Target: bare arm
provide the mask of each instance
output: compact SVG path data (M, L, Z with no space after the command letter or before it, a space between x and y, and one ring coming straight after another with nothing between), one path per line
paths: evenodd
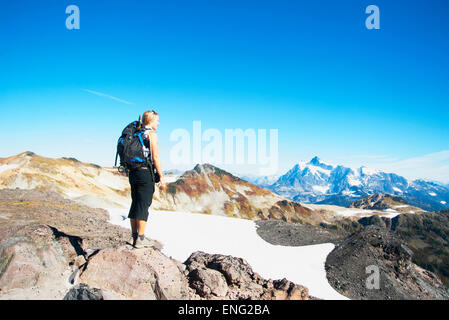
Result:
M165 184L162 172L161 164L159 156L158 141L157 133L153 131L149 133L152 153L154 165L156 169L160 176L161 188L163 189L165 188Z

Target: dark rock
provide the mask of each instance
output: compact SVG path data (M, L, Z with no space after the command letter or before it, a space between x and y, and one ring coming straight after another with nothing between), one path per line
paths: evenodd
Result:
M104 300L103 294L101 289L89 287L87 284L82 283L80 284L75 286L69 290L63 299L64 300Z
M336 290L352 299L373 299L377 300L390 299L449 299L448 295L443 284L435 275L429 276L427 272L412 262L413 253L394 232L376 225L371 225L349 236L340 243L336 247L328 256L325 265L329 282ZM370 286L368 282L372 279L373 270L378 270L378 280L379 288Z
M195 252L186 260L185 264L187 267L190 286L203 298L212 299L222 298L227 299L245 300L250 299L263 300L267 299L296 300L307 300L309 297L307 288L293 283L285 279L273 281L264 279L254 272L250 266L244 259L226 255L213 254L207 254L203 252Z
M219 297L223 297L226 295L228 288L226 281L223 275L218 271L212 269L206 268L198 268L192 270L188 275L190 285L200 296L205 297L212 295Z
M257 233L261 238L270 243L275 245L292 246L301 246L313 244L327 243L330 242L335 243L342 236L337 232L329 228L325 228L322 226L315 226L306 224L292 223L288 223L283 221L269 220L264 221L256 221L257 229Z

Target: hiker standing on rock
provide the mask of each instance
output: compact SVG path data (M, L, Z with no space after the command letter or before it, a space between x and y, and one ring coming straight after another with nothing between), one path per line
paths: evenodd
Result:
M148 210L151 205L153 196L155 189L155 183L151 172L152 168L146 166L134 169L129 171L129 180L131 187L131 192L132 202L129 213L128 218L130 218L132 234L132 245L137 248L148 247L154 245L151 241L145 238L144 234L149 213ZM158 139L156 131L159 125L159 114L152 110L143 113L142 120L142 125L145 129L144 136L144 153L145 157L152 156L155 169L160 177L160 189L166 191L166 185L163 177L159 155L158 146Z

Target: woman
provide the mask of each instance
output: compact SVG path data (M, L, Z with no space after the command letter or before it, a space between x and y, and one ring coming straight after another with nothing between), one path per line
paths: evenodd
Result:
M154 245L151 241L145 238L144 234L148 217L148 211L151 204L155 188L155 183L152 176L151 169L146 166L141 168L129 171L129 180L131 187L131 192L132 202L128 217L131 223L132 238L129 242L136 248L148 247ZM145 128L144 139L146 147L144 149L145 156L150 155L150 149L152 156L154 165L160 176L160 190L166 191L166 185L163 176L160 162L158 146L158 140L156 130L159 125L159 114L152 110L144 112L142 119L142 124Z

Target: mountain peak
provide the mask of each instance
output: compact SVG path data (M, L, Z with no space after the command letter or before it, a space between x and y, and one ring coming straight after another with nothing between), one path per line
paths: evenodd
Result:
M320 165L321 163L320 158L317 156L314 157L314 159L313 157L309 163L310 164L316 165Z
M26 156L32 156L37 155L33 152L31 151L26 151L22 153L21 154L21 155Z
M208 173L215 170L216 167L212 165L207 163L203 164L197 163L193 169L195 171L198 173L199 173L203 172Z
M323 168L321 169L332 170L333 168L333 166L329 164L324 162L317 156L313 157L306 165L311 165L313 166Z

